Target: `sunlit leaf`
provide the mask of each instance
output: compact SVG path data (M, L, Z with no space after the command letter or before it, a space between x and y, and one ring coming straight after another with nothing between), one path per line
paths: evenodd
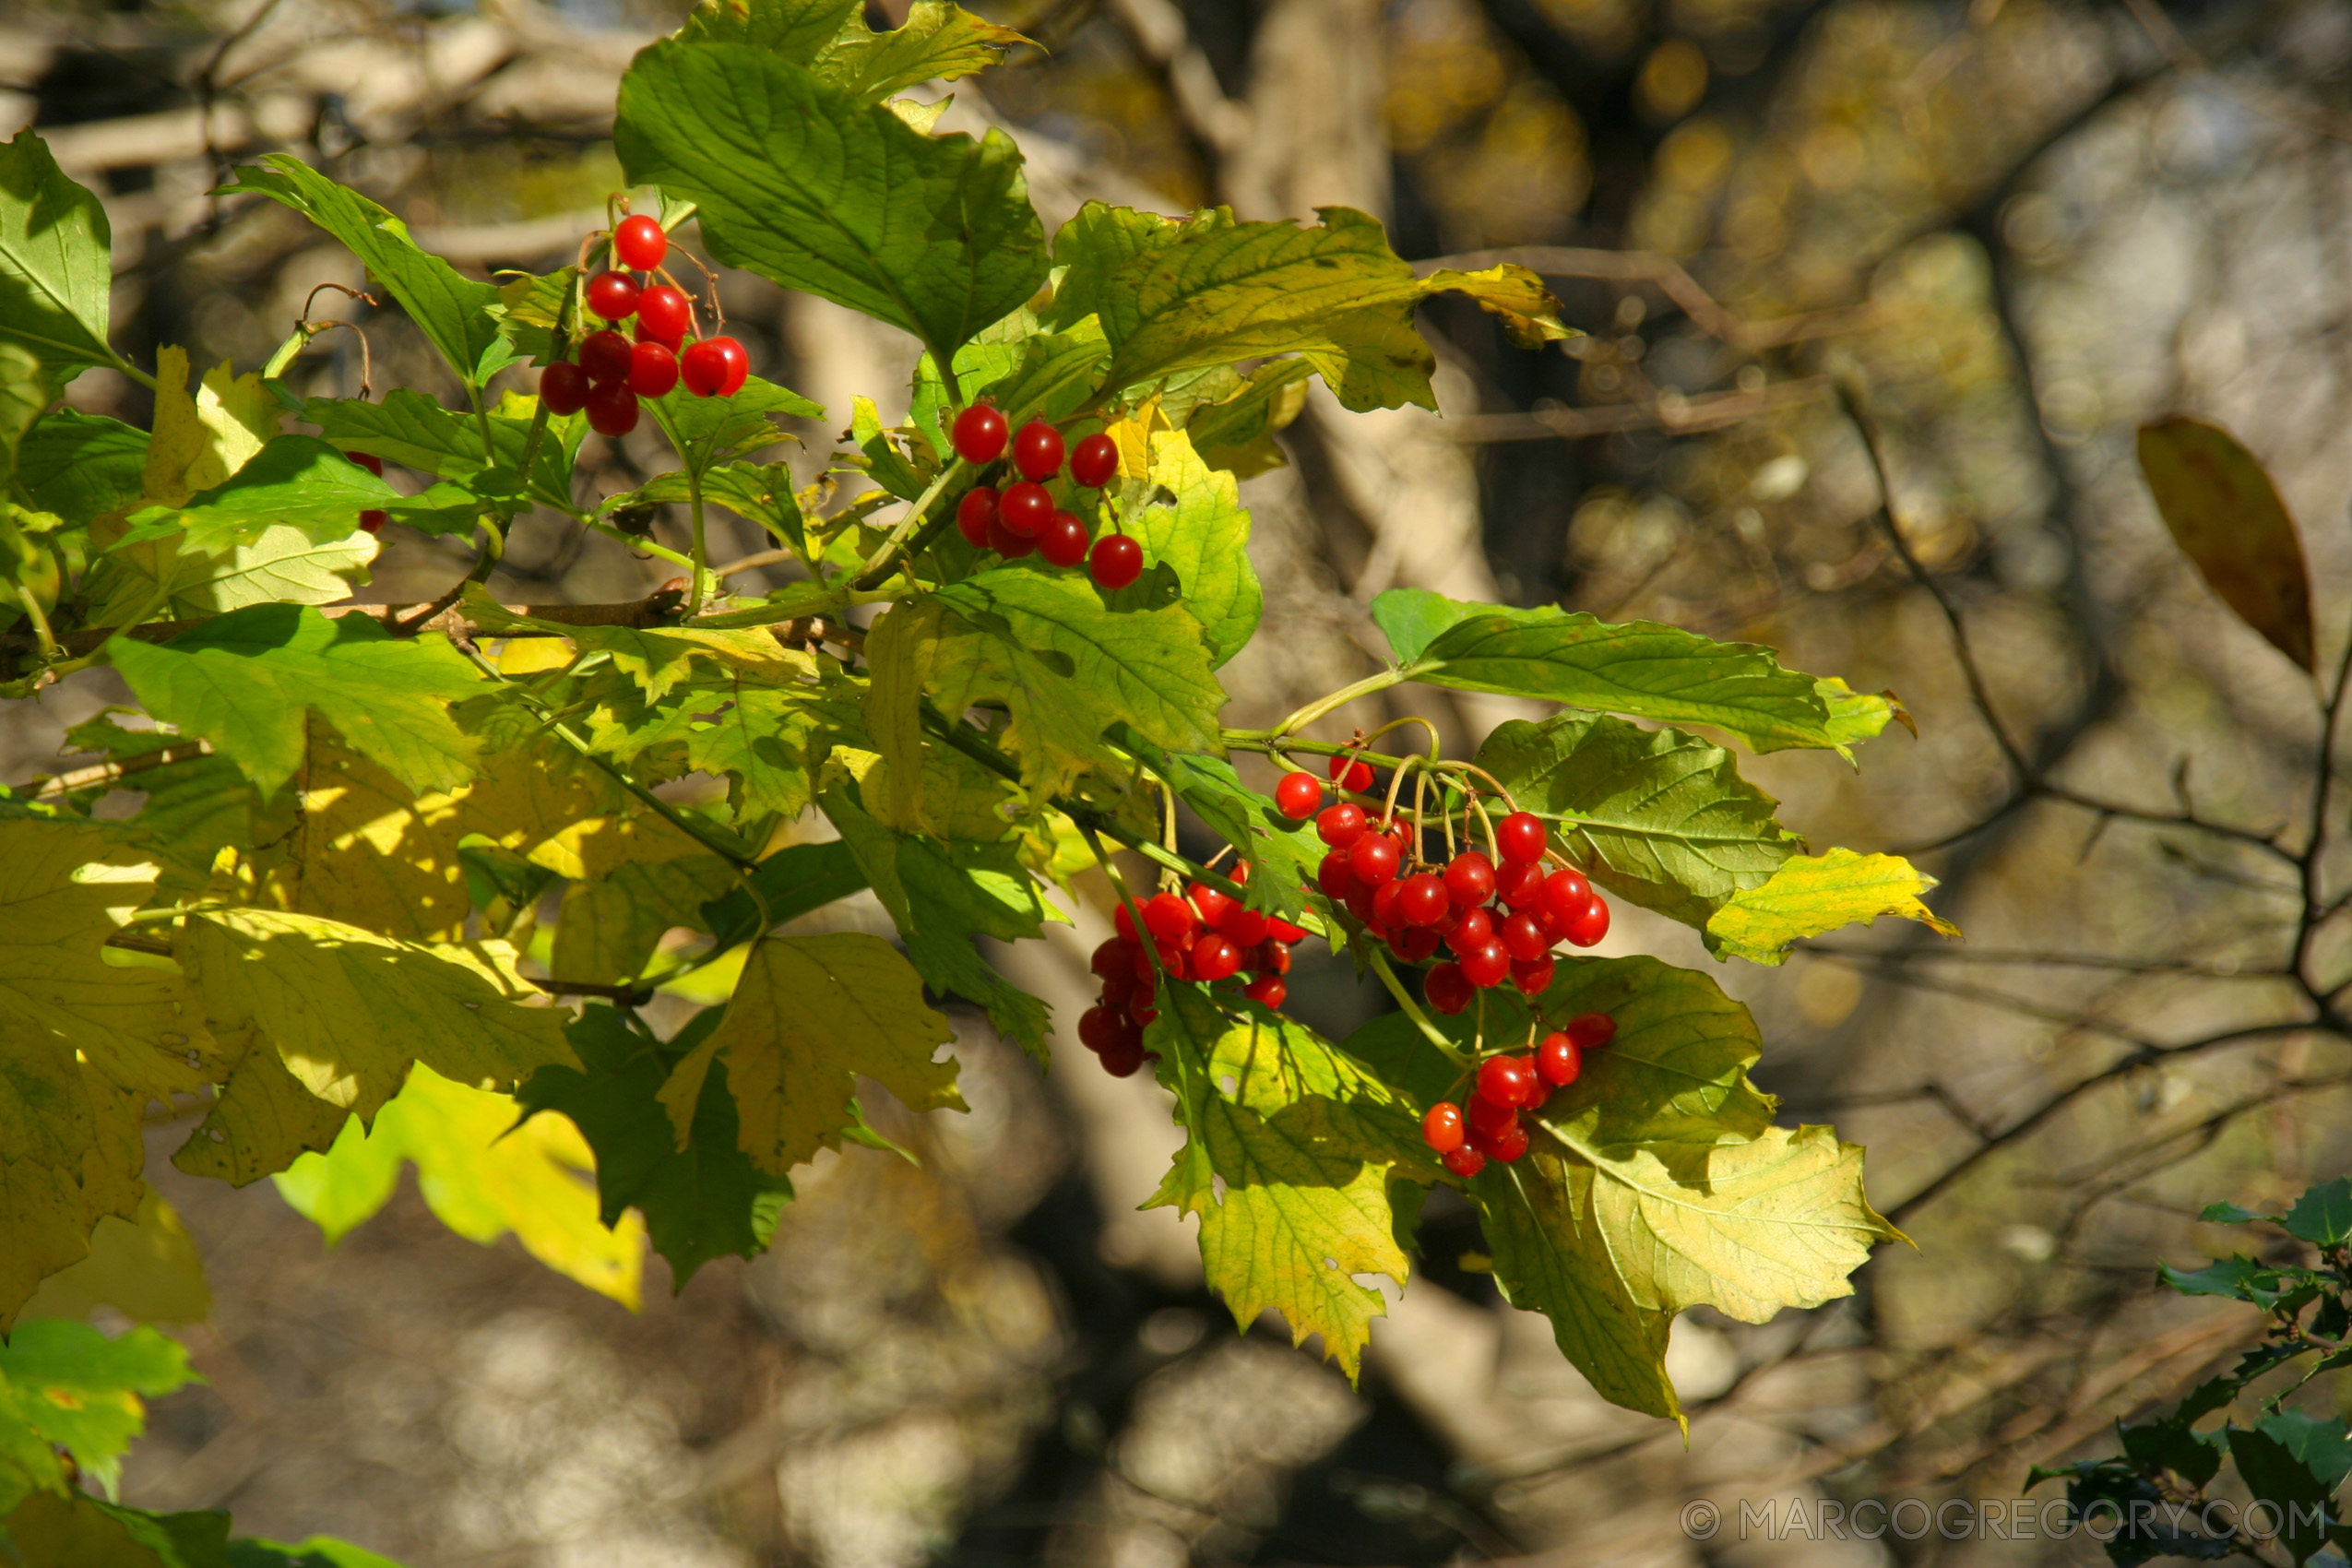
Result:
M1766 881L1730 898L1707 920L1705 932L1709 949L1719 958L1733 956L1766 965L1782 962L1790 943L1856 923L1867 923L1885 914L1918 920L1942 935L1957 938L1959 931L1921 903L1919 897L1936 883L1897 855L1865 855L1839 847L1822 856L1788 860Z
M63 1493L70 1487L60 1452L113 1496L119 1483L122 1455L144 1427L145 1408L140 1396L163 1395L196 1380L182 1345L143 1325L113 1338L88 1324L65 1319L37 1319L21 1323L0 1348L0 1510L8 1510L35 1490Z
M112 362L108 341L112 277L110 225L100 198L62 173L43 140L28 127L0 146L0 339L21 344L63 381L83 366Z

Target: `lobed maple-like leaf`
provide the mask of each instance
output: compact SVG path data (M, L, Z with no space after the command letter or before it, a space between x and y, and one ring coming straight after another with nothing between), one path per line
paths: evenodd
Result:
M1792 942L1887 915L1917 920L1945 937L1958 938L1958 929L1933 912L1918 897L1937 884L1898 855L1864 855L1838 847L1819 857L1789 859L1765 881L1729 898L1708 918L1704 932L1709 948L1719 959L1732 955L1763 964L1780 964Z

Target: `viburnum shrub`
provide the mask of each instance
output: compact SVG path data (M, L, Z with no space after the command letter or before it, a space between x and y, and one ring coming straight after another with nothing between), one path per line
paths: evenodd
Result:
M1562 1348L1610 1399L1675 1416L1662 1360L1674 1314L1702 1302L1747 1319L1837 1296L1887 1226L1864 1201L1859 1152L1822 1127L1784 1128L1748 1077L1757 1030L1707 975L1633 953L1592 956L1615 902L1694 927L1716 956L1777 964L1793 939L1889 912L1928 921L1925 878L1892 856L1805 852L1722 742L1842 755L1903 715L1894 701L1674 627L1388 591L1371 606L1391 662L1265 730L1226 728L1218 670L1249 644L1261 612L1237 481L1281 462L1275 439L1318 375L1345 410L1433 404L1418 303L1462 292L1531 349L1566 336L1538 278L1515 267L1416 277L1369 217L1335 207L1315 226L1087 206L1048 240L1005 136L941 135L900 89L980 69L1017 37L951 7L879 45L854 6L722 0L638 55L622 83L615 140L632 196L563 270L478 281L417 247L384 209L285 153L263 157L220 193L282 202L346 244L445 362L459 396L303 397L285 377L317 320L255 371L132 364L109 345L106 220L29 131L0 148L0 532L11 575L0 645L11 697L103 663L138 701L69 732L82 765L0 799L1 1325L90 1248L94 1226L145 1215L140 1129L153 1104L195 1120L173 1163L239 1184L267 1176L338 1231L373 1210L405 1158L525 1242L597 1288L634 1300L641 1231L684 1281L704 1260L763 1247L795 1167L870 1130L860 1076L918 1111L959 1106L945 998L966 1001L1042 1063L1054 1019L975 943L1037 941L1073 899L1113 922L1093 959L1101 1001L1070 1027L1113 1074L1154 1068L1189 1136L1155 1201L1197 1216L1206 1274L1244 1324L1270 1307L1354 1374L1387 1277L1402 1285L1420 1194L1449 1182L1479 1209L1502 1290L1555 1321ZM825 410L750 372L705 269L736 267L873 315L921 345L903 424L858 398L825 482L795 488L774 419ZM515 608L483 591L516 517L535 507L672 564L671 587L624 604ZM1551 716L1500 727L1467 759L1399 743L1418 719L1315 740L1325 716L1406 683L1533 698ZM1397 1008L1341 1041L1284 1013L1301 943L1346 953ZM389 529L474 540L472 569L422 607L353 602ZM574 466L586 434L629 433L644 416L670 451L638 489L589 501ZM763 598L731 593L706 549L713 506L755 525L792 564ZM65 386L96 364L153 387L151 430L59 407ZM783 927L869 890L902 940ZM638 1010L659 990L703 1009L666 1038ZM1175 849L1180 814L1223 847L1204 863ZM683 512L683 548L650 537L663 507ZM562 1178L482 1177L499 1160ZM567 1172L594 1155L597 1203Z

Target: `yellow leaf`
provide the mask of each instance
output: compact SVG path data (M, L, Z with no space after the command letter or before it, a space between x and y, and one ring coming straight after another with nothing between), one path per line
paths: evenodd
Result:
M1821 857L1789 859L1763 885L1737 894L1711 916L1705 930L1708 947L1719 958L1733 955L1762 964L1780 964L1790 943L1851 924L1869 922L1884 914L1918 920L1945 937L1959 937L1958 929L1931 911L1918 897L1936 883L1897 855L1862 855L1840 847Z
M2214 592L2248 624L2309 673L2315 669L2315 647L2308 570L2297 529L2270 477L2260 462L2226 431L2208 423L2177 415L2142 427L2137 445L2140 464L2168 529Z
M1159 394L1156 392L1134 413L1113 421L1105 430L1119 452L1118 476L1127 479L1142 478L1148 474L1154 462L1152 436L1172 429L1161 408Z
M44 1280L20 1312L23 1318L52 1317L87 1319L98 1306L108 1306L138 1322L195 1323L209 1317L211 1301L198 1252L174 1208L145 1184L134 1218L109 1216L99 1220L89 1238L89 1256Z
M871 680L861 702L867 728L875 750L889 766L886 785L866 796L873 815L893 828L909 833L926 831L923 805L925 774L920 706L941 647L944 609L936 600L928 599L897 607L881 617L869 633L865 651Z
M873 1078L912 1110L963 1109L954 1063L933 1063L935 1048L956 1039L948 1020L923 1003L921 977L892 945L864 933L830 933L805 937L766 936L754 945L722 1022L674 1071L659 1094L683 1148L709 1064L724 1052L729 1084L740 1112L739 1146L764 1170L781 1176L825 1147L837 1147L858 1075Z
M195 493L224 483L279 429L280 409L256 373L237 377L228 361L207 373L194 397L187 392L188 358L184 348L165 347L158 352L156 408L142 487L144 503L180 506Z
M553 980L604 984L633 983L642 975L660 938L672 928L693 925L703 904L719 898L740 883L732 866L715 855L705 854L661 861L629 861L602 877L576 882L565 891L555 929L549 966Z

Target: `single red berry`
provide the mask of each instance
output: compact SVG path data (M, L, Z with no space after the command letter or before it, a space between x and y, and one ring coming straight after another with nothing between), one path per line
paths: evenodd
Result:
M1173 893L1161 892L1144 903L1141 911L1144 923L1155 940L1164 943L1176 943L1194 932L1195 913L1189 906Z
M1051 497L1042 485L1027 481L1016 481L1004 490L997 506L1007 530L1025 538L1035 538L1040 533L1055 510Z
M1515 1105L1495 1100L1479 1090L1473 1092L1467 1103L1466 1119L1472 1132L1491 1134L1516 1124L1518 1112Z
M1540 861L1546 849L1548 835L1544 825L1539 819L1526 812L1514 812L1496 826L1496 840L1505 863L1534 863Z
M1277 975L1259 975L1244 986L1242 993L1270 1009L1279 1010L1287 1000L1287 983Z
M1459 956L1484 946L1493 939L1493 922L1489 911L1483 908L1474 908L1462 912L1453 931L1444 934L1448 946Z
M1137 1041L1139 1048L1141 1043L1140 1029L1148 1027L1158 1016L1158 1008L1146 1005L1132 1007L1132 1016L1138 1028Z
M580 345L579 362L592 384L601 386L625 381L632 366L633 344L618 331L603 330L589 335Z
M659 398L672 389L680 377L677 359L667 347L657 341L639 341L632 347L632 369L626 382L631 390L643 398Z
M968 463L979 465L992 463L1003 455L1008 439L1008 424L1003 413L991 405L980 403L965 408L957 416L952 428L951 441L959 457Z
M1541 909L1549 922L1556 926L1563 926L1580 913L1591 892L1590 885L1582 873L1573 869L1563 869L1552 873L1543 880L1538 896Z
M1144 564L1142 548L1133 539L1123 534L1111 534L1098 540L1093 547L1090 557L1090 571L1094 581L1102 588L1115 591L1131 585L1141 576Z
M1088 1050L1099 1054L1111 1046L1120 1039L1121 1033L1117 1021L1111 1010L1101 1005L1087 1009L1080 1017L1077 1031L1080 1041Z
M1144 1058L1144 1049L1141 1039L1123 1036L1099 1055L1102 1064L1111 1075L1122 1078L1131 1076L1141 1067Z
M742 386L749 374L748 356L741 343L731 336L703 339L686 348L681 359L682 376L690 392L698 397L731 397Z
M1431 1007L1442 1015L1457 1015L1468 1006L1473 997L1473 989L1459 964L1448 961L1435 964L1428 972L1423 982L1424 994Z
M1550 937L1539 921L1530 914L1521 911L1507 916L1501 923L1497 935L1510 953L1514 960L1533 961L1547 953L1551 945Z
M1473 986L1485 990L1498 984L1507 976L1510 961L1508 951L1499 941L1490 940L1486 944L1460 955L1459 961L1464 975Z
M1456 906L1467 909L1483 904L1492 897L1495 885L1495 875L1492 864L1483 853L1471 849L1455 855L1444 870L1444 880L1449 898Z
M636 428L639 420L639 401L625 383L607 383L592 386L585 410L591 428L609 438L617 439L626 435Z
M1249 909L1236 900L1229 900L1229 908L1218 929L1238 944L1245 948L1253 946L1265 938L1269 923L1264 913Z
M1540 995L1551 984L1556 969L1556 961L1549 953L1534 960L1515 959L1511 965L1510 975L1511 983L1524 995L1530 997Z
M615 256L624 267L640 271L649 271L660 266L669 246L667 235L654 218L643 215L633 215L623 220L613 232L612 249Z
M1187 886L1187 896L1204 924L1213 930L1222 930L1229 913L1239 906L1236 900L1205 883L1194 882Z
M1098 977L1108 978L1115 974L1123 975L1130 973L1134 944L1124 937L1114 937L1106 940L1096 948L1090 957L1089 970Z
M1381 929L1373 908L1378 889L1355 878L1351 868L1349 887L1345 898L1345 905L1348 911L1371 929L1376 938L1384 938L1384 931Z
M1509 1128L1497 1134L1481 1135L1474 1130L1470 1146L1491 1158L1507 1163L1514 1161L1525 1154L1529 1143L1528 1135L1524 1126L1515 1123Z
M643 291L636 304L638 339L659 341L678 353L692 322L691 303L683 291L668 284L658 284Z
M350 450L344 454L349 460L364 469L376 477L381 478L384 470L383 459L373 455Z
M1277 938L1270 938L1259 944L1255 963L1259 972L1287 976L1292 965L1291 944Z
M1356 839L1349 849L1351 870L1359 881L1376 886L1392 882L1397 874L1401 858L1395 841L1384 834L1366 833Z
M1062 469L1065 454L1063 439L1058 430L1041 421L1031 421L1024 425L1012 440L1015 464L1027 479L1040 481L1052 477Z
M1101 488L1115 475L1119 464L1116 445L1109 435L1099 433L1087 436L1079 442L1070 457L1070 473L1075 482L1086 488Z
M1359 873L1359 881L1369 882L1374 888L1372 903L1373 913L1372 922L1385 932L1395 932L1405 923L1397 909L1396 899L1402 886L1393 877L1384 882L1362 878ZM1350 854L1352 870L1355 851L1351 847Z
M1418 927L1431 927L1450 914L1452 908L1443 879L1433 873L1424 872L1405 879L1400 885L1398 910L1405 920Z
M1446 1170L1455 1176L1466 1180L1476 1177L1487 1163L1485 1155L1466 1145L1443 1155L1443 1162Z
M1461 1110L1451 1101L1441 1101L1431 1107L1423 1121L1423 1136L1428 1146L1439 1154L1446 1154L1462 1146L1465 1141L1465 1131Z
M1421 926L1408 926L1394 932L1390 938L1391 951L1402 961L1416 964L1426 961L1434 956L1440 944L1440 938L1432 929Z
M1281 814L1293 821L1301 821L1316 813L1323 797L1323 786L1309 774L1302 771L1293 771L1284 776L1276 788L1276 801Z
M998 510L992 514L988 526L988 545L1009 560L1026 557L1037 549L1036 538L1014 533L1006 527L1000 504Z
M1039 551L1045 560L1058 567L1075 566L1086 559L1092 540L1085 521L1070 512L1055 510L1037 537Z
M1605 1046L1612 1040L1617 1030L1613 1018L1609 1016L1596 1013L1577 1016L1565 1026L1565 1036L1581 1051L1596 1050Z
M1544 878L1541 865L1528 862L1507 862L1497 875L1497 893L1502 902L1512 910L1525 909L1537 903Z
M1123 971L1114 975L1103 976L1101 983L1101 1000L1107 1005L1124 1005L1136 995L1139 990L1139 982L1132 972Z
M1342 755L1334 755L1328 763L1328 776L1340 789L1358 793L1368 791L1374 782L1374 772L1368 764Z
M1308 933L1304 929L1278 917L1268 917L1267 925L1268 939L1285 947L1286 955L1289 947L1305 940Z
M1555 1087L1564 1087L1575 1081L1581 1070L1581 1051L1567 1033L1555 1031L1545 1037L1536 1055L1537 1072L1544 1081Z
M1598 894L1591 896L1584 911L1567 926L1565 932L1568 941L1578 947L1591 947L1605 937L1610 928L1610 915L1609 907Z
M1347 849L1365 837L1368 826L1362 809L1351 802L1341 802L1323 809L1316 817L1317 833L1323 841L1336 849Z
M995 520L999 505L999 492L992 486L980 486L966 493L958 505L956 517L958 531L967 541L978 549L988 546L991 524Z
M1524 1104L1531 1097L1535 1077L1533 1066L1526 1057L1503 1055L1491 1057L1481 1063L1477 1074L1478 1094L1501 1106L1515 1107Z
M546 367L540 381L540 397L552 415L565 416L578 412L585 406L591 381L584 367L573 362L559 362Z
M1343 848L1333 848L1324 856L1317 867L1316 885L1329 898L1339 901L1348 897L1354 885L1353 874L1348 864L1347 849Z
M1238 972L1241 967L1242 956L1241 949L1231 941L1221 934L1212 933L1199 938L1192 953L1192 967L1197 979L1207 983L1221 980Z
M636 311L642 291L640 285L625 273L609 270L593 275L586 286L586 298L588 309L596 315L609 322L616 322L625 319Z
M388 513L380 509L368 509L361 512L358 518L359 526L362 530L372 535L378 534L389 522Z

